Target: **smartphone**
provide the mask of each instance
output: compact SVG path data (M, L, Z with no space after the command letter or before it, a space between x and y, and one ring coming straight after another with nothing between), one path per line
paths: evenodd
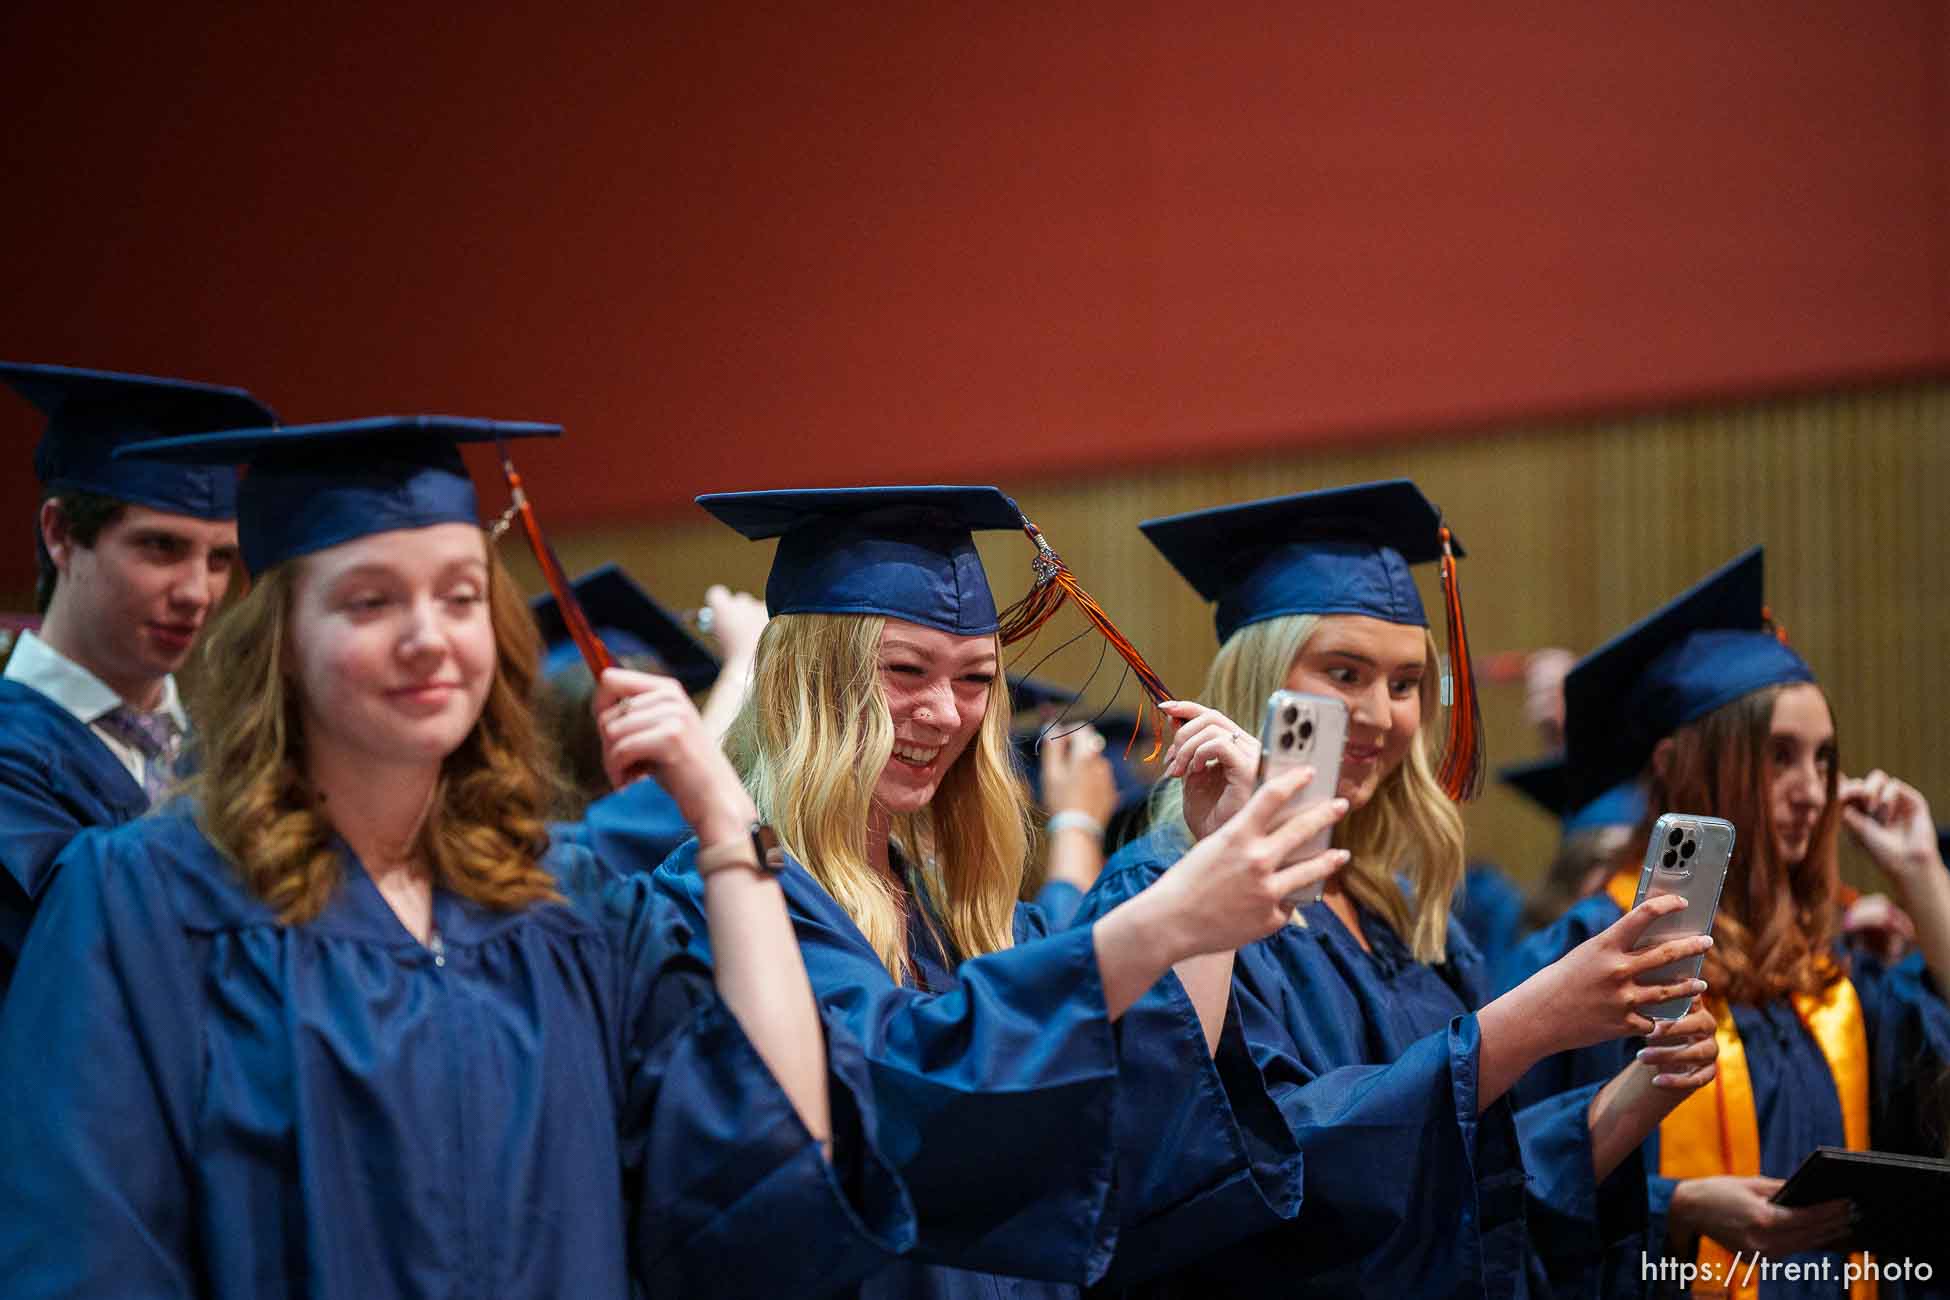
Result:
M1637 945L1639 951L1675 938L1707 934L1711 930L1735 840L1735 826L1720 818L1671 812L1660 815L1651 832L1633 907L1653 897L1674 893L1687 899L1687 908L1654 920ZM1669 983L1697 977L1703 965L1704 952L1651 970L1642 979L1649 983ZM1654 1020L1674 1020L1683 1015L1692 999L1678 998L1641 1009Z
M1260 733L1261 755L1257 781L1261 784L1295 767L1311 765L1316 775L1292 799L1275 825L1307 808L1334 798L1348 729L1348 711L1340 698L1278 689L1269 696ZM1296 862L1320 853L1331 845L1332 826L1312 837L1293 856ZM1324 891L1324 879L1284 901L1293 909L1319 901Z

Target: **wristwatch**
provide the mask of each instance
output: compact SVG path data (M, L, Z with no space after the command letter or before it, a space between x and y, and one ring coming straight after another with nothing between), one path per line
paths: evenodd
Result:
M773 829L762 820L750 823L748 841L732 840L726 843L699 848L696 857L697 874L702 878L731 867L745 867L774 878L783 872L784 852Z

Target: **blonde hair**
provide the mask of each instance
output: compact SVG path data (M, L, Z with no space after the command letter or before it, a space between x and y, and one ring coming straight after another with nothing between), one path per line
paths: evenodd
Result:
M910 979L904 889L871 866L866 850L874 787L893 752L894 726L880 686L879 650L885 617L787 613L771 618L758 644L752 687L725 743L763 815L788 850L820 882L853 920L898 983ZM1014 908L1026 865L1030 828L1028 800L1011 764L1009 701L1000 671L989 688L982 725L973 741L947 771L927 809L894 819L893 836L946 932L951 962L1012 947Z
M1434 637L1427 633L1427 667L1420 684L1421 724L1404 760L1382 780L1367 805L1350 813L1335 830L1333 843L1353 853L1339 880L1352 897L1384 918L1420 962L1445 960L1449 908L1466 870L1462 816L1437 783L1427 746L1440 705ZM1286 615L1246 625L1235 632L1218 650L1199 698L1256 736L1267 696L1284 686L1295 662L1324 619L1318 615ZM1161 782L1152 799L1152 823L1188 846L1191 836L1184 820L1182 781ZM1395 877L1405 867L1414 888L1412 905Z
M303 730L297 688L285 671L299 558L269 569L220 620L203 645L205 689L189 701L201 755L201 770L184 788L196 802L197 823L214 846L236 867L247 888L289 926L315 920L340 885L344 872L332 822L316 805L305 774ZM483 713L460 746L446 757L417 844L441 886L474 901L505 911L559 898L553 876L538 863L547 845L547 819L559 795L530 706L540 652L538 633L518 588L490 547L488 602L498 655Z

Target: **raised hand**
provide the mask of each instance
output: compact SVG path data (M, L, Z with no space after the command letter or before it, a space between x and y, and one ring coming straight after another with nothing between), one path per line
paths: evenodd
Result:
M1478 1014L1482 1035L1478 1086L1479 1104L1487 1106L1539 1061L1550 1055L1622 1037L1651 1035L1656 1024L1642 1009L1671 999L1689 999L1706 990L1706 982L1693 978L1661 983L1644 982L1661 965L1703 953L1713 944L1708 935L1679 937L1640 951L1633 951L1648 926L1659 917L1684 909L1687 901L1673 894L1648 899L1607 928L1489 1004Z
M1117 793L1114 770L1104 752L1105 740L1093 727L1085 726L1068 731L1055 731L1043 737L1038 750L1043 804L1049 813L1071 812L1084 814L1101 828L1107 823L1116 806Z
M1195 840L1203 839L1235 816L1252 795L1257 777L1261 749L1257 739L1220 711L1189 701L1167 701L1158 708L1181 725L1162 758L1162 776L1183 778L1185 820Z
M757 812L737 775L704 724L683 687L674 678L612 668L602 674L593 703L602 740L605 772L617 789L642 775L654 775L670 794L705 846L745 836Z
M1717 1071L1718 1048L1715 1017L1695 1001L1686 1015L1671 1021L1657 1021L1648 1037L1648 1045L1637 1054L1637 1063L1653 1071L1651 1086L1677 1095L1671 1098L1672 1105L1715 1078Z
M1878 769L1863 778L1843 778L1838 793L1844 823L1891 881L1904 887L1927 871L1943 872L1934 822L1927 801L1916 789Z
M1669 1000L1692 997L1706 991L1705 981L1692 978L1657 984L1644 983L1645 977L1662 965L1706 952L1714 941L1707 935L1678 937L1642 951L1633 951L1646 929L1657 918L1685 908L1684 898L1668 895L1648 900L1525 982L1544 981L1557 1051L1570 1050L1621 1037L1650 1035L1656 1023L1641 1009Z
M1275 932L1291 915L1285 900L1334 873L1349 859L1346 850L1331 849L1294 862L1294 857L1309 838L1339 821L1347 813L1348 801L1337 797L1280 821L1288 800L1315 776L1311 766L1283 773L1252 794L1237 814L1193 847L1151 890L1166 890L1183 937L1183 955L1231 950Z

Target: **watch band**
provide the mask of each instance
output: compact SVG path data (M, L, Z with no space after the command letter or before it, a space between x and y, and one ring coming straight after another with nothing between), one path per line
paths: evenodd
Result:
M750 824L748 837L708 846L700 846L695 858L697 874L704 879L718 871L736 867L744 867L768 876L778 876L783 870L784 856L776 835L770 826L760 820Z

